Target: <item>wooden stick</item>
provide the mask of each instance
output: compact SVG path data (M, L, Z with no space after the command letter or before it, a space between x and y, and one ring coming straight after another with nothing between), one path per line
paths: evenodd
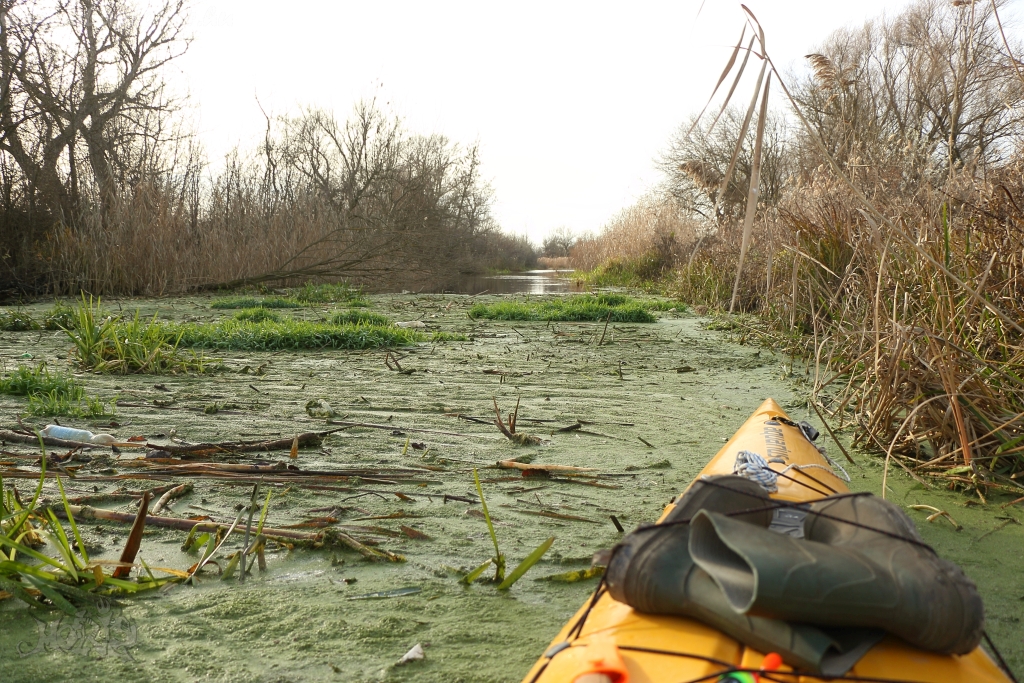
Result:
M603 345L605 337L608 327L612 313L610 311L606 319L603 331L600 339L598 343L599 348L602 344Z

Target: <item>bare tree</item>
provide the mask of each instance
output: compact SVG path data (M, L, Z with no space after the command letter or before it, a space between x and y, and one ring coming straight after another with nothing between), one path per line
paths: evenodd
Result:
M813 72L799 81L794 94L829 151L839 162L856 166L876 166L911 160L910 166L941 171L972 164L982 168L1005 157L1024 129L1024 117L1021 113L1024 92L1010 56L1006 54L990 3L920 0L895 16L870 22L859 29L840 29L808 57ZM804 166L817 166L811 159Z
M733 176L726 185L724 196L719 195L742 128L743 114L729 107L711 128L710 122L702 122L693 129L693 118L681 126L658 161L658 166L667 177L667 191L683 212L718 226L738 216L745 206L751 169L756 127L750 126L737 159ZM777 203L791 168L786 162L787 131L783 117L770 113L766 120L760 173L761 177L759 203L771 207Z
M572 247L576 244L577 238L567 226L560 226L552 231L544 240L542 244L542 255L548 257L567 257Z
M126 186L138 179L154 148L170 136L166 115L175 105L167 95L162 69L187 49L188 39L184 36L185 8L183 0L167 0L149 12L138 9L128 0L52 0L48 2L0 1L0 150L13 158L40 201L52 214L71 222L85 197L97 199L103 212Z

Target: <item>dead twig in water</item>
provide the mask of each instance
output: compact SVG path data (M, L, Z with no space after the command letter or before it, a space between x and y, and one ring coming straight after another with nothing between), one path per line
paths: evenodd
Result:
M510 440L519 445L538 445L542 442L539 438L525 434L517 434L515 430L520 402L518 398L516 407L513 413L509 415L508 422L508 426L502 421L502 417L495 398L493 398L495 414L496 414L495 424L502 433Z
M193 491L193 484L189 483L185 483L168 490L163 494L153 507L152 514L156 515L172 500Z
M817 414L822 424L835 444L837 445L848 461L852 464L856 464L843 445L838 439L829 425L820 409L819 408L816 400L812 398L809 402L811 406Z
M262 534L266 538L286 543L299 541L318 548L327 545L343 545L356 551L368 559L375 561L386 560L392 562L405 561L402 556L386 551L374 550L337 529L325 529L319 532L304 532L285 529L264 527ZM184 531L213 532L230 528L231 524L215 522L152 516L145 516L145 522L152 526L175 529ZM70 505L69 508L75 519L98 520L127 523L131 523L139 516L105 509ZM59 517L65 518L65 511L61 508L50 508Z

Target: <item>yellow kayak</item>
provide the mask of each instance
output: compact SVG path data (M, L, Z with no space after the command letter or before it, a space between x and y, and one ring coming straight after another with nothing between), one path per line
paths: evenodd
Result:
M525 683L681 683L716 680L738 670L772 669L778 660L765 660L766 655L698 621L683 617L641 613L611 597L601 586L554 638L550 646L523 679ZM777 491L770 493L771 499L799 503L820 500L822 495L849 494L849 489L830 464L772 398L765 401L697 476L733 475L738 453L745 451L762 454L767 462L779 462L782 455L788 467L773 466L773 470L785 473L777 478ZM761 679L799 683L832 680L929 683L1009 683L1010 679L979 646L964 655L943 655L919 649L889 634L864 654L843 677L825 678L805 674L784 675L794 670L785 664ZM664 521L676 505L667 506L658 522Z

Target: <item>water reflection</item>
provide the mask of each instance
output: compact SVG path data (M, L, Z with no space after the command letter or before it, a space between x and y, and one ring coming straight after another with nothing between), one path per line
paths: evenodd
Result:
M572 270L532 270L513 274L488 276L478 275L464 276L452 285L444 288L443 292L474 295L483 293L494 294L551 294L582 291L586 291L584 287L578 285L568 278Z

